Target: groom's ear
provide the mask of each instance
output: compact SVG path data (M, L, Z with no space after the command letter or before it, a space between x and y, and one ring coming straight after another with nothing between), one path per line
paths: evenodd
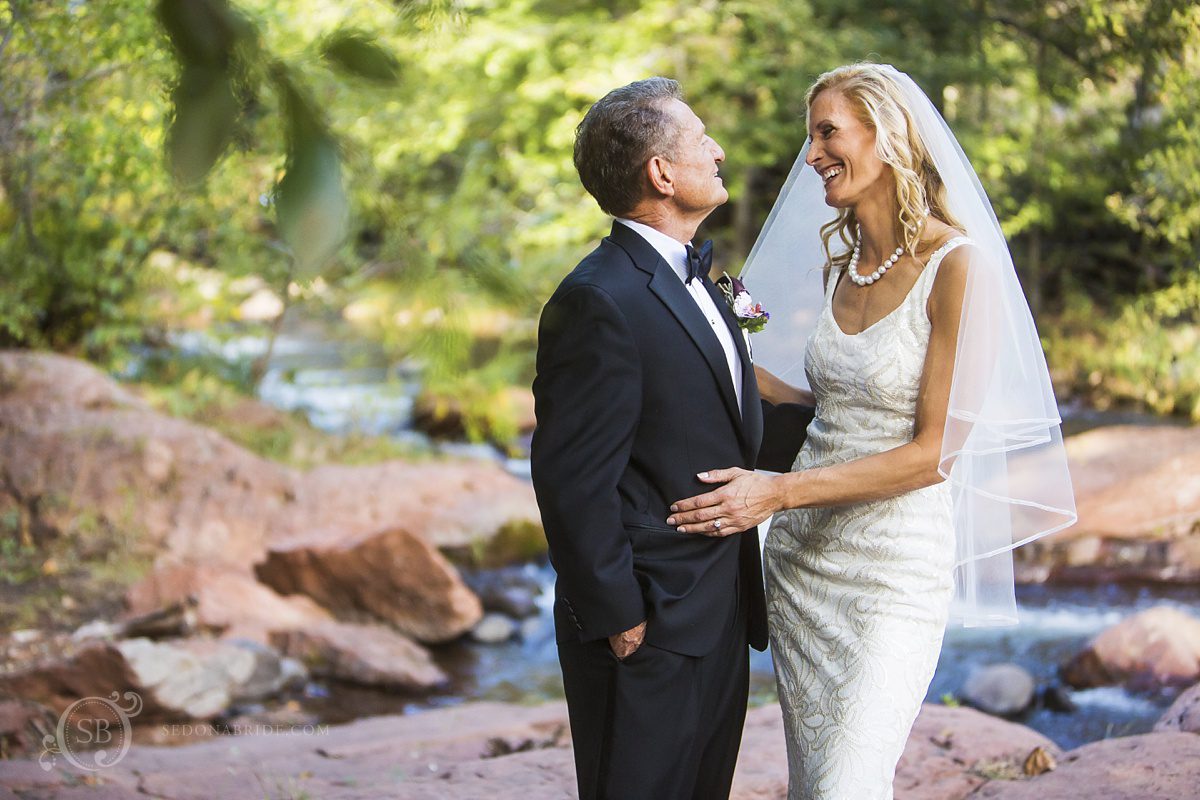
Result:
M651 187L656 193L665 197L673 197L675 190L670 162L660 156L653 156L647 162L645 167L646 177Z

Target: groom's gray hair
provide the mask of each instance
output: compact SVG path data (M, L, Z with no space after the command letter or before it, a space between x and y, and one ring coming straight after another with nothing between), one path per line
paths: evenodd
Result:
M577 127L574 148L574 163L583 185L605 212L614 216L621 216L631 211L643 197L644 185L642 169L653 156L674 154L679 132L677 123L665 107L669 99L683 99L678 81L661 77L651 77L611 91L594 104Z

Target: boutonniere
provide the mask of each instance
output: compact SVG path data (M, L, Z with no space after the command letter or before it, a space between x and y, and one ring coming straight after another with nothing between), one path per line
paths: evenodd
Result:
M721 278L716 281L716 285L721 291L734 314L739 328L748 333L755 333L760 332L769 320L770 314L764 310L761 304L754 301L741 280L723 273Z

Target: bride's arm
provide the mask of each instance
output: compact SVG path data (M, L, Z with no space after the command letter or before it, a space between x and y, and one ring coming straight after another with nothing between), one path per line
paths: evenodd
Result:
M721 518L720 536L748 529L781 509L839 505L883 499L941 482L938 466L953 371L969 255L966 248L956 248L943 259L928 303L932 328L919 391L913 441L890 450L828 467L770 476L739 469L711 470L702 481L726 484L715 491L675 503L667 523L682 531L717 535L711 521Z
M755 365L754 369L761 398L774 406L786 403L796 403L809 406L815 405L815 401L811 392L791 385L785 382L759 365Z

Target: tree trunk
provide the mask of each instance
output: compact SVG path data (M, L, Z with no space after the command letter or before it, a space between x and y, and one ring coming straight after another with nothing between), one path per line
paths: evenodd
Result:
M757 194L756 187L761 168L754 166L749 166L746 171L744 188L742 193L735 205L733 217L734 243L737 252L743 257L749 254L755 240L757 233L754 216L754 207ZM736 270L740 272L741 264Z
M282 324L291 303L290 287L295 271L296 260L294 256L289 256L289 265L282 284L282 309L271 325L266 350L262 356L253 363L251 371L251 381L253 392L257 394L261 382L269 365Z
M1038 221L1031 228L1027 264L1029 279L1027 291L1032 313L1036 319L1041 314L1043 291L1042 247L1043 219L1042 184L1045 160L1043 128L1045 117L1046 96L1044 76L1046 47L1039 36L1036 46L1035 72L1038 95L1035 102L1035 119L1030 166L1032 174L1032 191L1031 202L1037 210Z

